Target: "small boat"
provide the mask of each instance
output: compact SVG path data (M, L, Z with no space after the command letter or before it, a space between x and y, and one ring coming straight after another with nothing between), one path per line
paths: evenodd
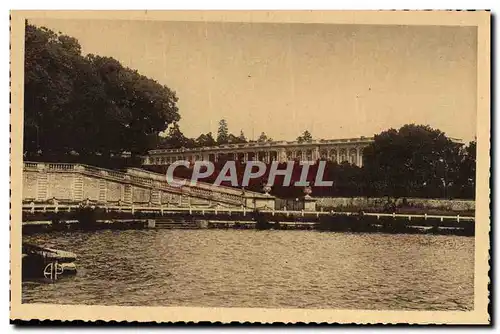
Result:
M66 251L42 247L25 243L22 244L22 272L23 278L44 278L52 280L56 280L61 277L76 274L76 266L74 262L77 258L76 254Z

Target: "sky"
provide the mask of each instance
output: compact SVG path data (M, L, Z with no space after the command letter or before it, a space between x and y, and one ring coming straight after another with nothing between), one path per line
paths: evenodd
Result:
M262 131L275 140L294 140L305 130L309 130L315 139L331 139L370 136L390 128L398 128L407 123L425 124L443 131L449 136L467 141L474 140L476 133L477 66L477 31L475 27L356 25L283 23L175 22L148 21L31 19L30 23L72 36L79 40L84 54L90 53L111 57L174 90L179 98L180 126L186 136L195 137L211 131L216 135L219 119L227 119L230 132L239 135L241 129L249 139L256 139Z

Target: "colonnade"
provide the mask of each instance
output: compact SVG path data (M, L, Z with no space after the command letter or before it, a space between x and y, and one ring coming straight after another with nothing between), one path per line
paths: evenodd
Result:
M216 162L232 160L244 162L257 160L267 163L275 161L283 162L296 160L303 161L315 161L319 159L333 161L340 163L345 162L359 166L362 166L363 160L363 146L355 145L357 146L338 146L292 147L286 148L280 147L274 148L270 147L265 149L253 150L246 149L244 150L231 151L214 149L201 152L193 152L187 149L183 152L165 153L147 156L144 162L145 165L167 165L179 160L198 161L202 160Z

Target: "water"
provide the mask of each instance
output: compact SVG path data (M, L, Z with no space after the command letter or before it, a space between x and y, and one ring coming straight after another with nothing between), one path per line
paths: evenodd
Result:
M75 277L63 278L55 283L23 282L23 303L90 304L95 305L174 306L303 308L422 310L473 310L474 254L474 239L469 237L423 235L358 234L305 231L200 230L132 230L128 231L66 232L25 236L24 241L71 251L79 255L78 263L79 271Z

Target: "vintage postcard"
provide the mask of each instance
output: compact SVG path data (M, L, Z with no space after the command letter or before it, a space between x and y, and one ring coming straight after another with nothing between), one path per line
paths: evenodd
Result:
M490 12L484 11L12 11L11 24L11 320L85 320L157 322L351 323L364 324L489 324L490 172Z

